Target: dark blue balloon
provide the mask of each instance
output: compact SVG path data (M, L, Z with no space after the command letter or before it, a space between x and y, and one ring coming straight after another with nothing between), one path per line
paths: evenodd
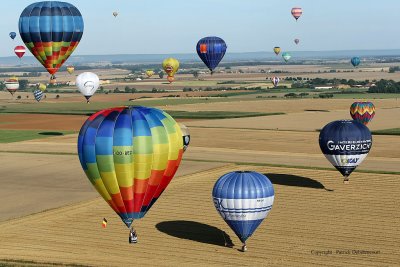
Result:
M14 40L16 36L16 33L14 32L10 32L9 35L10 38Z
M196 47L197 53L201 59L209 69L212 73L214 70L218 65L224 56L227 48L227 46L224 40L218 37L213 36L211 37L206 37L199 40Z
M334 121L326 125L321 131L319 137L319 144L322 151L325 156L338 171L345 177L349 176L366 157L372 146L372 135L368 128L360 122L352 120L337 120L339 121Z
M272 207L274 199L274 188L270 181L265 175L255 172L248 171L244 172L229 172L218 179L214 186L212 194L215 207L221 216L235 233L243 243L253 234L253 233L263 220L268 214Z
M355 67L357 67L361 62L360 58L358 57L353 57L351 60L351 64Z

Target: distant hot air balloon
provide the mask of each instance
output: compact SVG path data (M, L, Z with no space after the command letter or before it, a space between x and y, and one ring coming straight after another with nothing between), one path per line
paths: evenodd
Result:
M351 105L350 110L350 114L353 119L362 123L366 125L372 120L375 115L375 107L373 103L371 102L355 102Z
M183 151L184 153L189 145L190 141L190 133L188 127L181 123L179 123L180 128L182 133L183 141Z
M275 88L277 87L280 81L280 78L275 76L276 77L272 77L271 80Z
M33 91L34 97L35 98L37 102L41 102L40 101L43 97L44 94L42 90L37 89Z
M15 39L16 35L16 33L15 32L11 32L10 31L9 36L13 41Z
M179 62L177 59L173 58L168 58L163 61L162 66L164 70L167 74L169 76L173 77L178 70L179 68Z
M37 88L43 92L46 90L47 86L45 84L41 83L39 84L38 84Z
M302 8L298 7L293 7L295 8L292 8L291 12L292 16L296 19L296 21L299 19L302 14L303 13Z
M223 58L226 52L227 46L224 40L218 37L212 36L208 36L210 37L205 37L199 40L196 47L197 53L200 58L208 68L211 72L211 75L215 69Z
M115 11L112 13L114 17L117 17L119 13Z
M46 69L53 76L73 52L79 43L83 33L84 27L84 23L80 12L74 5L64 2L53 1L35 2L26 7L21 14L19 20L19 31L22 39L27 47L36 58Z
M351 64L355 67L357 67L361 62L360 58L358 57L355 57L351 58Z
M15 92L19 89L19 82L17 77L12 77L12 78L5 80L4 84L8 92L13 96Z
M102 110L89 117L80 129L78 140L78 154L81 165L91 183L103 198L118 215L129 229L135 219L143 218L164 191L174 176L181 162L183 151L182 134L179 126L171 116L159 109L137 106L132 107L119 107Z
M344 177L344 183L348 184L348 177L366 157L372 146L372 135L368 128L360 122L353 120L340 120L338 121L334 121L326 125L321 131L319 137L319 144L322 151L325 156L329 161Z
M68 73L71 74L74 72L74 66L67 66L67 68L66 68Z
M99 79L97 75L91 72L84 72L77 76L76 81L76 85L80 91L84 96L86 99L88 104L91 96L95 93L98 88L100 83Z
M294 38L294 41L296 45L299 44L300 40L296 38L295 40Z
M256 172L248 171L237 171L228 173L219 178L215 184L212 193L214 204L218 212L225 221L236 234L243 244L242 250L247 251L246 241L253 233L267 216L272 207L274 200L274 189L272 184L268 178L264 175Z
M281 48L279 47L274 47L273 50L276 55L279 55L280 51L281 53Z
M145 72L148 78L150 78L154 75L154 71L152 70L146 70L146 72Z
M26 51L25 47L23 46L16 46L14 49L15 54L20 58L22 58Z
M286 63L287 62L289 61L291 57L290 53L286 52L282 53L282 56Z

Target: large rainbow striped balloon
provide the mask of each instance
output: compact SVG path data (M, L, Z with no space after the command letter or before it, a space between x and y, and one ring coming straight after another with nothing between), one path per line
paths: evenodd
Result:
M81 128L78 139L78 152L81 165L90 181L99 193L120 217L129 228L134 220L142 218L160 196L174 176L182 159L183 149L182 133L178 124L170 115L158 109L138 106L131 107L118 107L99 111L88 118Z
M358 121L366 125L372 120L375 115L375 107L373 103L371 102L355 102L351 105L350 110L350 114L353 119Z
M84 26L83 19L80 12L74 5L65 2L51 1L43 1L34 3L26 7L21 14L19 20L19 31L22 39L26 46L36 58L47 70L50 74L54 75L72 53L79 43L83 34Z

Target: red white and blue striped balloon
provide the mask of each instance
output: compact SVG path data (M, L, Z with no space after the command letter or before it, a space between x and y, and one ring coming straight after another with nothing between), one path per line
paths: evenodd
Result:
M280 78L275 76L271 78L271 80L275 88L277 87L280 81Z
M274 189L272 184L268 178L264 175L253 171L238 171L228 173L219 178L215 184L212 193L214 204L217 210L221 216L244 244L266 217L271 209L274 201Z

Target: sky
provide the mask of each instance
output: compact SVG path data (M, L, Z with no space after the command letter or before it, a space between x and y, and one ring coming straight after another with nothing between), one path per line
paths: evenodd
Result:
M150 1L114 0L67 0L81 11L85 25L83 37L74 55L142 54L194 53L196 44L199 39L206 36L218 36L224 39L228 46L228 52L248 52L271 51L274 46L279 46L286 50L296 51L357 50L384 49L400 49L400 37L398 23L400 0L229 0L154 0ZM18 19L23 9L34 1L18 0L2 1L3 6L0 21L0 35L2 39L0 47L0 57L13 56L14 46L22 44L18 31ZM303 16L297 21L290 15L291 8L296 6L303 7ZM17 38L13 41L7 36L11 30L17 32ZM300 38L300 44L295 46L293 39ZM113 10L120 13L116 19L112 14Z

